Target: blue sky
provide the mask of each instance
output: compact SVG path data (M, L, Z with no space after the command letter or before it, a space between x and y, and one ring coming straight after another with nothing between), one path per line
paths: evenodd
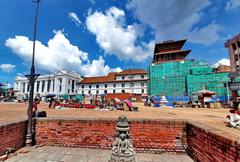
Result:
M220 59L223 64L229 64L228 60L221 60L228 57L228 52L223 43L228 39L236 35L240 30L240 25L239 21L240 13L240 0L186 0L182 1L176 0L156 0L151 2L147 0L85 0L81 1L77 0L41 0L40 4L36 48L36 71L41 74L50 73L59 70L75 71L85 76L89 76L104 75L111 71L119 71L128 67L135 68L146 68L151 63L153 52L154 44L166 40L175 39L189 39L184 48L193 50L187 58L205 60L212 64L216 64ZM0 82L4 83L8 82L13 83L15 76L29 73L30 63L32 52L33 28L36 5L30 0L0 0Z

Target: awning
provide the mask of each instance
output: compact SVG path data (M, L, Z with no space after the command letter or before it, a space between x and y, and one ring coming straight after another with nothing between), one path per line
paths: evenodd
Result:
M209 95L213 95L217 93L209 90L199 90L201 91L194 92L192 93L199 96L208 94Z

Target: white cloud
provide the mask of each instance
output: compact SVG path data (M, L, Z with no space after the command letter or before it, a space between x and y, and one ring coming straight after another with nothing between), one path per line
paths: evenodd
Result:
M212 43L217 41L219 38L218 32L221 28L220 26L214 23L212 23L203 28L196 28L192 31L190 32L188 37L192 43L196 43L208 45Z
M240 8L240 0L229 0L226 5L225 9L228 11L230 10L234 10L238 8L239 6Z
M102 57L101 55L98 60L93 60L91 64L90 63L86 64L81 67L82 69L82 71L86 71L92 75L92 76L96 76L99 75L99 71L101 71L106 72L102 74L104 75L109 72L114 71L114 72L118 72L122 71L122 69L118 67L119 68L111 69L108 65L104 66L105 62L105 61Z
M4 72L5 72L9 73L13 71L13 69L17 66L10 64L0 64L0 69Z
M92 4L95 4L97 2L94 0L90 0L88 1Z
M194 42L208 44L213 43L219 36L219 29L219 25L214 23L216 25L209 24L200 28L196 28L196 26L200 21L203 14L203 10L210 5L210 0L196 0L198 1L190 0L185 0L184 2L177 0L171 0L165 1L159 0L155 0L154 3L151 3L147 0L130 0L126 7L134 12L135 17L143 23L147 24L154 30L155 34L155 39L159 41L165 40L190 38L189 42ZM208 35L212 35L215 39L209 38ZM205 30L205 35L201 33ZM194 36L190 37L192 33ZM210 31L206 30L210 28Z
M98 60L94 60L91 62L88 58L88 53L81 51L78 47L71 44L70 42L61 31L56 31L54 37L48 41L47 46L36 40L36 52L35 61L37 67L50 72L54 72L59 70L63 70L76 71L80 73L85 76L104 75L111 71L116 71L116 69L112 69L107 65L105 65L104 59L100 56ZM6 40L5 45L13 50L12 51L22 58L26 62L30 63L32 56L32 46L33 42L27 37L23 36L15 36L15 38L10 38Z
M96 36L96 40L100 47L108 54L116 55L120 60L131 60L136 62L140 62L152 56L153 51L154 42L152 41L148 43L142 42L139 44L137 44L137 40L139 37L138 33L135 31L139 30L139 26L135 25L136 24L130 25L125 25L125 15L124 11L119 9L115 7L110 7L105 13L99 12L90 13L86 19L87 29Z
M213 67L217 67L221 65L225 65L230 66L230 60L225 58L220 59L217 63L216 62L213 66Z
M74 22L76 26L80 26L81 22L76 13L72 12L69 12L68 15L72 22L73 21Z

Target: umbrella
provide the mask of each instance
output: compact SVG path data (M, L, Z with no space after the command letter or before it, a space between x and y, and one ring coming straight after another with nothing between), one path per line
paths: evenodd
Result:
M57 95L53 94L49 94L45 96L46 98L55 97Z
M6 86L4 84L0 83L0 86Z

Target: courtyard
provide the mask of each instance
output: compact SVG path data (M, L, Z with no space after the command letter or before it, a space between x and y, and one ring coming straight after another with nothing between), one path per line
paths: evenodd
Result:
M135 103L139 108L138 112L121 111L117 110L113 111L103 111L92 109L77 109L71 108L63 110L49 109L47 103L41 103L38 107L39 111L47 111L47 118L68 118L75 119L73 118L79 119L112 119L117 120L118 116L123 114L127 116L130 120L133 119L158 119L181 120L185 120L193 122L197 122L205 127L212 127L217 129L216 133L223 136L233 139L240 139L240 135L238 129L231 128L226 126L227 122L226 114L227 116L230 110L226 109L212 109L206 108L208 109L200 108L161 108L147 107L140 103ZM26 111L28 105L25 103L0 103L0 125L11 123L27 119Z

